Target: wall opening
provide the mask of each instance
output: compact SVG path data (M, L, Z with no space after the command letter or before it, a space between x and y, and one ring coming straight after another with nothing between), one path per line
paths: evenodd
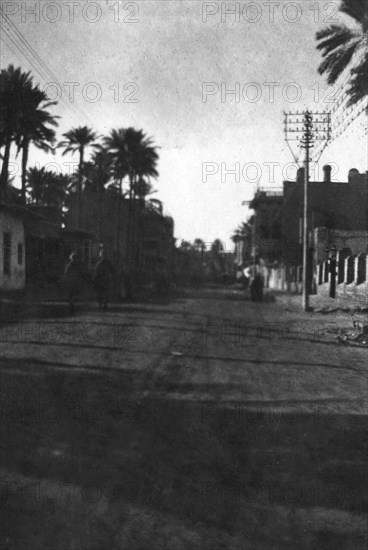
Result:
M9 276L11 272L11 233L9 232L4 232L3 235L3 274Z

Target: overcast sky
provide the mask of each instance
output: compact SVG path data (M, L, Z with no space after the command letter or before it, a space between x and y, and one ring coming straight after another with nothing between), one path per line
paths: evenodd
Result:
M176 238L193 240L196 236L210 242L219 237L227 243L234 228L250 214L241 203L251 198L257 182L266 187L282 185L283 178L293 175L292 169L287 174L285 165L293 160L283 136L283 110L325 109L331 105L327 100L338 96L338 90L324 89L325 80L316 74L320 58L315 46L314 36L317 29L340 19L333 2L207 2L181 0L122 2L101 0L97 2L56 2L1 2L10 19L58 80L60 89L50 85L46 89L52 97L63 95L53 112L61 116L59 134L77 125L91 125L101 136L113 128L132 126L143 130L160 147L159 178L155 185L168 213L174 217ZM360 116L344 135L327 148L320 161L334 163L337 180L345 180L349 167L367 170L366 150L367 138ZM2 32L1 49L1 67L12 63L32 72L42 87L53 80L38 75L39 64L29 51L21 53ZM74 160L66 157L46 157L32 151L30 163ZM224 171L240 167L240 180L236 182L237 177ZM235 7L236 14L220 12ZM224 93L238 88L240 95ZM14 37L14 28L7 26L8 32ZM36 15L26 11L36 7Z

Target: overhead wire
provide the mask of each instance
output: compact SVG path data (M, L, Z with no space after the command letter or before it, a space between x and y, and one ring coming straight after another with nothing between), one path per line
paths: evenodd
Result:
M348 107L346 106L349 99L348 87L347 86L350 80L350 74L348 72L339 86L339 91L337 99L333 103L327 110L331 117L330 138L315 149L315 152L318 156L318 160L329 145L344 133L351 124L360 116L362 112L368 108L368 103L367 98L363 98L355 105ZM367 133L367 126L365 131Z
M48 84L51 78L53 84L56 84L60 90L63 90L57 78L53 72L41 58L14 24L7 15L5 15L0 4L0 12L1 20L4 24L0 24L6 36L18 50L21 54L30 64L33 70ZM95 122L79 107L75 107L73 103L66 101L62 94L60 100L81 122L81 115L92 124ZM11 34L11 30L15 34L19 41ZM5 23L10 27L7 29Z

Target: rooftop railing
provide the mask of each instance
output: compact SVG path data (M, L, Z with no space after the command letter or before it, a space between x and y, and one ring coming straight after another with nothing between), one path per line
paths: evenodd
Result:
M257 191L257 195L259 193L265 193L267 197L268 196L283 196L283 189L282 187L278 188L274 187L259 187Z

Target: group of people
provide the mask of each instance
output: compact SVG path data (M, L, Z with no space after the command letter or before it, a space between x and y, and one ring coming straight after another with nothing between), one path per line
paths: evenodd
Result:
M82 260L82 253L78 250L74 251L70 256L70 260L65 268L63 280L63 285L66 292L71 312L74 312L76 300L81 294L86 286L92 283L96 294L99 308L107 310L113 287L114 275L113 266L105 256L102 248L99 255L92 277L86 266Z

